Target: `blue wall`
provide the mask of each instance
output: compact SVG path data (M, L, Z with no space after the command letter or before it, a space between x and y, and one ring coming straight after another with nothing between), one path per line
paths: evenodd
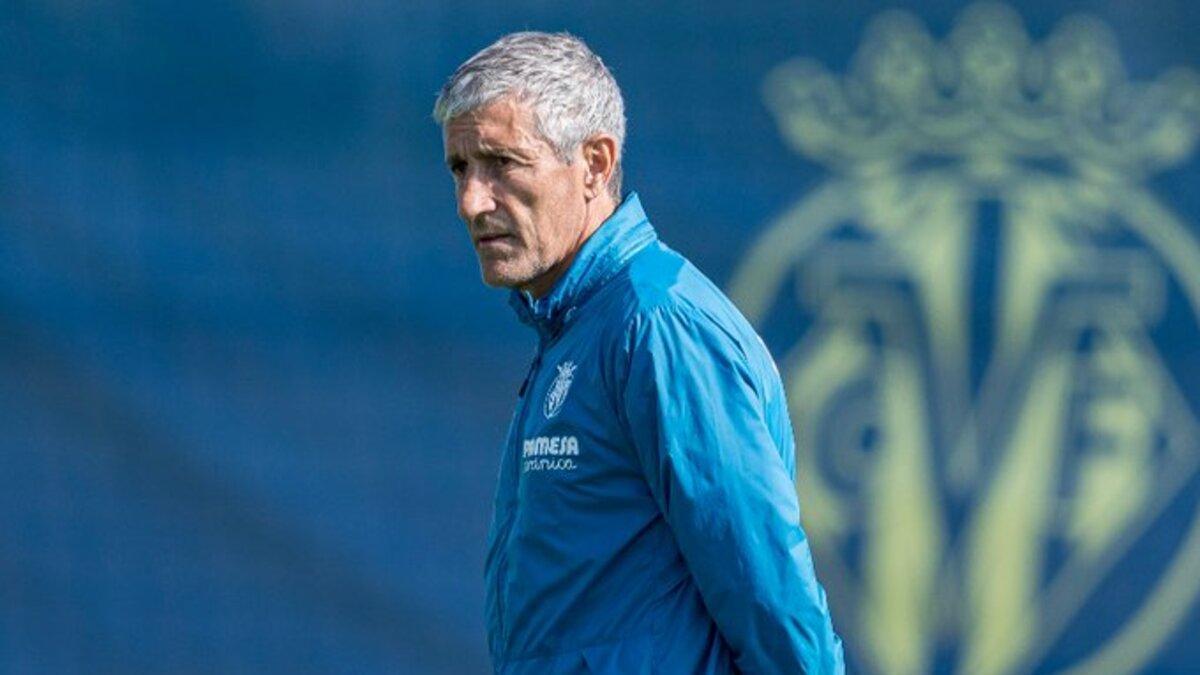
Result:
M811 58L841 79L883 7L864 2L648 3L276 3L236 0L183 4L127 0L102 4L16 1L0 6L0 525L0 669L9 672L481 672L487 670L482 617L482 559L500 440L534 341L498 292L482 286L441 159L441 132L428 116L436 90L459 62L511 29L569 30L585 38L612 68L626 95L629 122L625 186L639 192L661 236L727 289L754 258L754 245L794 206L848 172L790 145L763 94L768 75L790 58ZM1131 613L1150 604L1172 569L1184 570L1200 489L1189 468L1161 506L1136 508L1084 601L1050 643L982 659L996 672L1055 672L1118 641ZM963 673L973 626L1005 639L1005 624L966 600L987 565L969 568L971 517L985 502L981 488L935 495L944 522L927 601L900 605L936 622L913 647L920 670ZM1200 11L1194 3L1022 2L1012 5L1038 45L1068 16L1085 11L1111 28L1130 79L1145 83L1178 66L1200 68ZM1179 399L1180 441L1144 460L1149 493L1167 489L1156 481L1200 453L1187 420L1200 412L1200 346L1186 286L1200 270L1173 267L1161 245L1131 234L1162 280L1162 310L1141 319L1170 377L1153 381ZM864 592L871 528L824 529L814 521L818 571L843 567L850 578L830 581L834 615L861 672L897 672L905 657L869 628L883 601ZM1200 236L1200 164L1191 153L1197 108L1182 107L1177 159L1117 185L1136 186L1174 213L1186 243ZM1181 612L1146 619L1162 638L1136 638L1151 654L1128 665L1140 672L1185 672L1200 660L1200 617L1192 594L1171 590ZM756 321L781 361L819 324L820 297L805 315L776 307ZM962 21L957 2L904 3L939 43ZM1073 541L1048 524L1028 535L1049 542L1028 578L1050 580ZM986 366L997 325L975 322L973 364ZM1054 617L1054 608L1038 606L1013 616ZM978 221L993 221L992 196L983 200ZM865 508L872 494L855 493L844 502ZM974 303L995 289L971 285Z

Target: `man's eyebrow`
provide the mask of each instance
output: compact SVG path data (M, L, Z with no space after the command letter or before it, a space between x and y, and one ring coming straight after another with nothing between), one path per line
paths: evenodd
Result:
M482 158L494 158L501 157L512 158L523 161L528 161L532 158L530 153L524 152L518 149L502 146L486 146L474 150L466 154ZM459 153L453 153L446 156L445 162L448 167L453 167L454 164L465 161L465 157Z

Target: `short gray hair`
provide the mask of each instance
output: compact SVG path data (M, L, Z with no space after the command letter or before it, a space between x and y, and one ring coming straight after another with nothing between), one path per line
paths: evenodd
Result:
M463 63L441 89L432 115L443 128L452 119L511 95L531 105L538 130L562 161L570 163L574 153L584 141L599 132L614 136L617 145L614 169L608 184L609 193L620 202L622 156L626 123L623 98L614 78L601 59L580 39L567 33L518 32L504 36Z

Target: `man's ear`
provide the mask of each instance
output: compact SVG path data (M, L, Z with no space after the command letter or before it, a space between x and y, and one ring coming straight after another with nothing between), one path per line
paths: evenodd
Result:
M585 172L584 180L585 188L585 196L590 200L608 193L608 183L611 178L617 162L617 145L614 138L606 134L598 134L584 141L581 146Z

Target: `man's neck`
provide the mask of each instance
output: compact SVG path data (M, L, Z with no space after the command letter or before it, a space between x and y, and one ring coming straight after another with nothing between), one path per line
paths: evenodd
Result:
M606 193L588 203L583 226L577 239L573 243L567 255L544 274L534 280L527 286L520 289L527 292L535 299L540 299L549 293L557 282L569 269L576 256L586 242L617 210L618 205L614 198Z

